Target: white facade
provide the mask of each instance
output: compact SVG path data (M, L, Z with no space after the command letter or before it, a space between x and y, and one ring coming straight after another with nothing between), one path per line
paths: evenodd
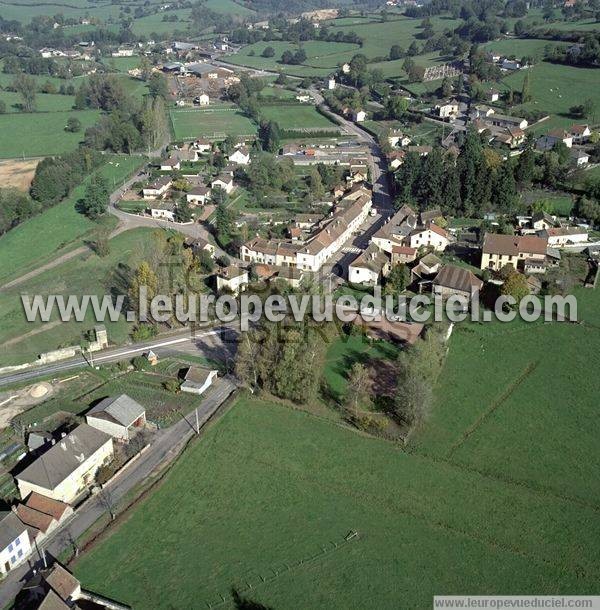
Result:
M449 239L445 236L429 228L412 233L409 237L408 242L409 247L417 248L424 246L433 246L434 250L439 251L444 251L449 243Z
M200 106L208 106L210 102L210 97L206 94L204 93L198 96L198 102Z
M228 160L233 163L240 165L245 165L249 164L250 160L250 154L247 152L240 149L236 149L229 157Z
M233 180L229 181L226 182L218 178L211 183L211 187L214 188L220 188L224 190L228 194L232 192L234 187L233 182Z
M151 214L152 218L159 219L167 220L173 222L175 221L175 215L173 210L160 208L151 208Z
M26 527L14 514L10 514L6 517L12 522L17 522L22 526L22 530L15 539L8 543L7 546L0 551L0 573L5 574L25 561L31 552L31 545L28 532Z

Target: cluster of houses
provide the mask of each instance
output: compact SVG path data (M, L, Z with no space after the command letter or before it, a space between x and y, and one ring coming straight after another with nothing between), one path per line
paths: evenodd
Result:
M142 198L148 202L148 211L152 218L174 222L176 218L178 202L172 197L174 179L172 173L181 171L181 177L186 181L188 188L185 193L185 198L188 204L197 207L207 204L210 200L214 189L220 189L229 195L235 189L234 175L236 168L250 164L250 148L244 144L239 144L228 157L228 163L219 174L207 181L197 172L193 169L186 171L182 164L186 162L195 162L199 160L201 155L211 152L212 144L208 139L198 139L180 148L175 148L170 152L170 156L160 161L159 169L163 172L168 172L157 177L142 188Z
M318 271L344 244L366 219L371 209L372 201L372 193L365 185L358 184L343 192L335 202L331 214L310 226L308 237L303 235L302 228L308 224L305 219L300 219L290 231L291 238L287 240L276 240L257 237L241 246L240 257L243 262L276 267L294 268L300 271Z
M0 574L5 574L25 561L31 553L33 548L73 515L73 507L80 503L96 485L96 476L99 469L112 463L115 458L115 443L126 444L147 424L145 408L126 394L104 398L86 413L85 421L68 433L56 438L51 435L30 434L36 442L28 443L33 461L14 476L22 501L0 515ZM198 395L202 394L214 383L218 371L191 366L186 369L180 384L180 391ZM148 353L148 361L153 362L154 354Z
M404 205L372 236L369 246L349 264L348 279L351 283L373 286L389 275L393 265L406 264L411 267L411 277L421 290L428 283L432 291L447 296L451 294L469 294L481 288L483 282L471 272L455 265L446 265L435 255L442 252L456 240L453 233L443 228L444 218L438 209L417 214L411 207ZM579 226L569 226L544 212L538 212L530 216L517 217L517 235L485 233L481 248L480 269L497 272L508 265L528 275L544 274L549 267L558 265L561 257L560 250L569 247L579 250L588 243L588 230Z
M295 165L305 166L314 164L335 165L344 167L354 171L361 170L366 171L369 160L369 151L365 146L352 144L342 145L329 145L325 144L315 145L309 145L290 143L283 145L280 151L280 158L291 158Z

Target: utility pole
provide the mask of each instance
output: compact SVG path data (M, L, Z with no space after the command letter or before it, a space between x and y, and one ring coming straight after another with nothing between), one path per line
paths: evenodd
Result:
M198 409L197 407L195 411L196 421L196 427L197 435L199 435L199 422L198 413Z

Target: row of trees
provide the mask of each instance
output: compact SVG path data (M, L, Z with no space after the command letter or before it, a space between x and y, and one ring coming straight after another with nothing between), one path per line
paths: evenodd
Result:
M524 150L517 160L509 159L504 161L501 154L488 146L483 138L474 129L468 129L457 158L452 154L446 154L437 146L427 157L420 157L414 153L408 153L403 163L395 173L396 201L398 206L406 203L417 204L420 208L441 209L448 214L471 217L480 216L486 211L492 210L508 214L516 212L519 204L518 188L535 182L548 187L555 187L565 179L569 166L569 150L563 145L557 145L554 150L538 155L534 152L532 139L528 140Z

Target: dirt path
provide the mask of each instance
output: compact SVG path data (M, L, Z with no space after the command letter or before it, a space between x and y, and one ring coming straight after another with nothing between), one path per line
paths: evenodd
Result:
M52 322L46 323L43 326L18 336L12 338L0 345L0 350L16 344L25 339L39 334L47 331L51 329L56 327L62 323L60 319Z

